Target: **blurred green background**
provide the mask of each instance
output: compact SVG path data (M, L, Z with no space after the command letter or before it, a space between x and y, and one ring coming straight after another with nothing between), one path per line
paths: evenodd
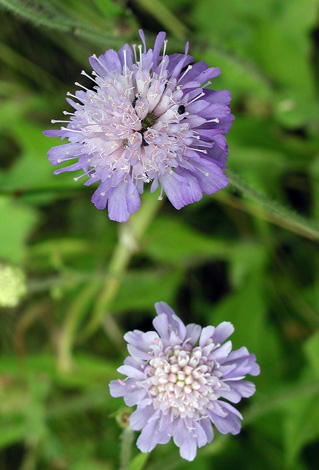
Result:
M130 329L150 330L156 301L166 300L185 321L206 325L228 320L235 324L234 347L245 345L257 355L262 370L254 397L238 406L244 415L243 430L239 436L216 436L215 442L199 451L196 461L190 464L180 459L175 445L158 446L151 455L141 454L133 447L131 470L192 469L319 469L319 228L319 0L263 0L252 2L241 0L84 0L0 0L0 141L0 405L0 470L118 470L121 428L118 423L127 416L122 399L110 399L107 382L118 376L116 370L127 353L121 334ZM92 190L69 174L55 176L45 153L60 141L42 136L43 129L51 128L50 118L63 119L66 91L75 91L75 80L87 85L80 73L82 69L89 71L88 56L138 40L137 28L144 27L149 47L158 31L168 31L168 53L183 52L185 40L190 40L192 56L222 69L222 76L214 80L214 89L231 89L235 121L229 137L230 187L178 212L165 200L161 206L146 194L140 211L124 227L108 220L107 211L98 211L90 201Z

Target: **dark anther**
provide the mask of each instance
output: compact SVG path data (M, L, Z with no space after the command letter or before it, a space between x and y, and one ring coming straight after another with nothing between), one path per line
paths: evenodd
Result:
M142 145L145 146L149 146L149 144L144 140L146 139L142 138Z
M178 109L178 114L180 114L180 115L185 113L185 107L184 105L180 105Z
M136 96L133 100L132 105L132 106L134 109L137 101L137 97Z

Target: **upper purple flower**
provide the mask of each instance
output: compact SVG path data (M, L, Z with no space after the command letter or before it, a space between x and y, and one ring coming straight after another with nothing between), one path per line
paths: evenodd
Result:
M229 90L215 91L205 88L213 78L220 74L220 68L209 68L205 62L193 63L193 58L188 55L188 42L184 54L166 55L165 32L158 33L153 50L146 48L144 33L139 30L144 47L133 45L133 50L127 43L118 52L110 50L98 57L94 55L89 60L94 70L91 76L82 71L83 75L94 81L93 91L77 83L75 84L83 89L67 95L76 99L67 98L68 103L75 109L73 113L65 111L65 115L70 116L70 121L51 121L65 123L61 130L49 130L44 132L45 136L67 138L69 143L52 148L47 154L52 166L76 159L77 161L69 166L56 170L55 175L67 171L83 170L89 178L85 185L101 182L92 197L92 201L98 209L105 209L107 204L110 219L120 222L126 221L140 206L140 195L144 190L144 184L152 181L151 193L161 184L161 196L163 189L174 207L178 209L202 198L202 193L211 194L227 186L228 180L224 172L228 151L225 136L231 127L234 117L230 113L229 105L231 98Z
M247 374L255 376L261 372L256 362L256 357L243 347L231 353L232 345L231 340L221 345L234 331L232 324L226 321L216 327L210 326L203 328L195 324L185 325L165 302L160 302L155 305L157 316L152 322L156 331L144 333L138 330L128 333L123 337L127 342L130 355L118 371L128 377L124 380L111 381L110 390L113 397L123 396L127 406L139 405L130 418L130 424L133 430L142 430L137 442L138 448L143 452L150 452L158 444L168 443L172 436L175 444L180 448L180 456L191 461L196 457L197 447L201 447L214 440L213 425L223 434L231 433L236 434L240 433L242 414L225 400L235 403L254 394L255 390L254 383L244 380Z

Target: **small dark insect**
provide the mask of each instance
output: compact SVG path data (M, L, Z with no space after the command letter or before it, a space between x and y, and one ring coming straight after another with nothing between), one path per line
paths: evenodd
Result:
M149 144L144 140L146 139L142 138L142 145L145 146L149 146Z
M134 109L137 101L137 97L136 96L133 100L132 105L132 106Z
M185 107L184 105L180 105L178 109L178 114L180 114L180 115L185 113Z

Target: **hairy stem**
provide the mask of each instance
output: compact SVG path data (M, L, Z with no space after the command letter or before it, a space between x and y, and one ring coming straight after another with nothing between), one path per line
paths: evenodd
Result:
M265 195L250 186L238 175L229 170L227 172L229 179L229 183L235 188L242 193L244 197L251 200L262 208L260 212L264 211L264 216L252 208L248 210L259 217L267 218L278 225L305 237L315 240L319 240L319 226L314 222L296 213L290 209L272 200Z
M71 305L69 309L66 313L58 344L58 369L65 372L71 370L72 366L72 350L74 345L76 333L81 322L87 310L88 305L97 291L101 283L95 279L87 283L77 298Z
M128 470L131 458L131 454L132 446L134 438L134 433L132 429L128 426L123 431L120 439L121 439L120 463L120 469L118 470Z
M129 221L124 224L120 225L119 232L119 238L108 267L108 274L101 291L98 297L90 320L82 336L85 338L92 335L99 327L103 319L110 311L111 306L119 291L122 278L128 266L133 254L138 251L138 245L145 232L153 219L160 206L160 204L155 195L149 194L145 194L141 207L137 213L133 215Z

